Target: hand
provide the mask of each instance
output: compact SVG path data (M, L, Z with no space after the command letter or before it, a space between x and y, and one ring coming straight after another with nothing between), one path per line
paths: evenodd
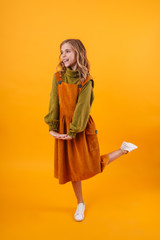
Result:
M50 131L50 134L57 139L69 140L73 138L72 137L66 134L61 134L55 131Z
M67 140L73 139L72 138L72 137L66 134L59 134L61 135L60 139Z

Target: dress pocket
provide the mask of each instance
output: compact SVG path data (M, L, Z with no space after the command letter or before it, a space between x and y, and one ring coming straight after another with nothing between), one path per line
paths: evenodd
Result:
M85 130L86 137L88 148L89 151L91 152L99 149L99 144L97 134L98 131L97 130L94 122L91 116L90 117Z

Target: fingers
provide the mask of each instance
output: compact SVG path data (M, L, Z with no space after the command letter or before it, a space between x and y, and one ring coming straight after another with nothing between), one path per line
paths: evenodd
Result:
M65 139L65 137L61 136L53 136L57 139Z
M56 138L63 138L68 134L54 134L56 135L51 135L54 136Z
M64 138L68 135L66 134L61 134L56 137L60 138Z
M54 136L56 139L69 140L73 138L71 137L66 134L61 134Z
M59 137L59 139L68 140L73 138L67 136L65 137Z

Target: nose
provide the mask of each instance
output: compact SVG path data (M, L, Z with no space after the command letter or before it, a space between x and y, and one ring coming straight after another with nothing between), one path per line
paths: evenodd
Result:
M65 53L64 53L61 55L62 59L65 57Z

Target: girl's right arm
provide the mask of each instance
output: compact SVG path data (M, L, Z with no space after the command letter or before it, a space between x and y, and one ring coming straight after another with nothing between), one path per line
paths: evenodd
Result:
M59 102L57 88L57 82L56 75L54 74L52 82L52 88L50 94L49 110L47 115L44 118L45 123L48 124L49 128L49 131L58 131L59 127Z

